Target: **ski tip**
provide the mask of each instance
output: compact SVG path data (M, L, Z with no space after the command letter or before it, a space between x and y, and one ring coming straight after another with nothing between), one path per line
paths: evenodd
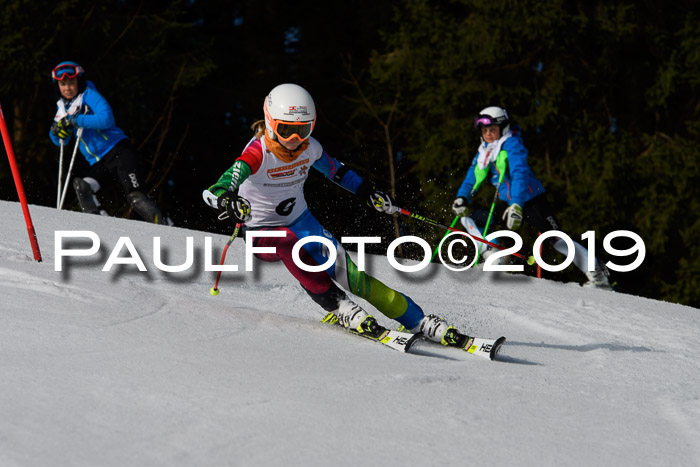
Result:
M490 360L496 360L497 355L505 341L506 341L506 337L502 336L500 338L496 339L490 351L489 356Z

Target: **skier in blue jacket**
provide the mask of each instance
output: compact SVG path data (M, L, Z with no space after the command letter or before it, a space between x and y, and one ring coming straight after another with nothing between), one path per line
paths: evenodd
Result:
M159 207L146 193L144 172L136 150L122 130L116 126L112 110L108 102L97 90L93 82L85 80L84 69L75 62L66 61L58 64L52 71L52 78L60 97L57 103L57 111L49 135L53 143L60 147L61 139L65 145L77 134L77 128L83 128L79 143L80 152L91 167L83 177L75 177L72 184L83 212L95 214L107 215L96 195L102 186L116 177L124 189L128 202L143 219L149 222L167 224L168 220Z
M470 213L468 207L481 185L487 178L498 190L498 199L505 203L497 203L493 213L492 222L501 223L510 230L517 230L524 220L539 231L561 230L550 205L546 199L544 187L534 174L527 161L528 152L520 135L520 129L515 126L511 127L507 111L500 107L493 106L483 109L475 119L475 127L481 131L481 143L453 204L453 211L460 217L462 223L469 232L479 234L476 230L483 231L488 219L488 211L480 210ZM594 271L587 271L588 253L586 248L574 241L575 252L574 263L588 278L585 286L610 289L606 269L595 260L596 267ZM567 255L568 248L564 240L557 237L550 237L547 241L560 253ZM489 226L489 231L496 231ZM488 256L489 250L484 256Z

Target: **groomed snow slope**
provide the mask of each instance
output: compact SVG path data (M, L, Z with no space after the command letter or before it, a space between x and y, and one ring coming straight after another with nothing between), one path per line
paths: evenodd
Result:
M256 262L254 272L245 272L244 242L238 238L228 251L227 264L238 264L241 272L224 272L218 297L209 295L216 273L204 271L204 236L213 237L215 264L228 237L209 233L30 206L44 262L34 262L19 203L0 203L0 466L189 466L193 465L274 466L440 465L587 466L700 465L700 311L689 307L518 275L472 271L455 273L435 264L420 273L399 274L381 257L369 257L369 272L410 296L427 311L440 314L463 330L482 337L509 337L497 363L428 343L418 344L415 354L403 354L319 323L322 313L281 265ZM55 272L54 232L88 230L98 234L102 247L96 256L66 259L63 272ZM121 236L129 236L149 272L141 272L133 265L116 265L111 273L100 271ZM153 263L153 237L161 237L164 263L174 265L184 263L186 237L194 237L195 264L185 273L161 273ZM85 241L71 243L72 248L87 247Z

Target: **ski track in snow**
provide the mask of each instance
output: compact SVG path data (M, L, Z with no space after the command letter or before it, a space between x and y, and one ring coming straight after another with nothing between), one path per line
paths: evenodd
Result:
M20 295L25 294L36 294L54 296L54 297L85 302L102 297L104 296L98 292L87 289L63 284L50 280L44 280L40 278L29 274L19 273L15 270L7 268L0 268L0 288L11 290Z
M699 309L518 275L469 270L457 275L435 264L416 274L398 273L382 257L368 256L368 271L392 287L406 292L429 313L440 314L463 331L484 337L508 336L497 363L427 342L418 342L412 355L405 355L319 322L325 313L311 301L281 264L255 262L255 273L244 272L244 242L238 239L228 251L227 264L239 264L239 272L223 272L217 298L209 294L217 273L204 271L202 256L203 236L212 236L216 264L228 236L30 206L44 260L33 261L19 203L0 202L4 224L0 236L0 461L2 466L313 465L460 465L475 463L521 466L623 466L700 465L700 320ZM88 229L97 232L102 243L97 257L67 259L62 273L54 271L54 231ZM195 266L189 271L170 275L154 268L152 254L154 237L159 235L169 264L184 263L185 237L195 237ZM148 269L145 273L125 264L103 273L101 269L120 236L130 237ZM380 323L396 327L396 323L378 315Z

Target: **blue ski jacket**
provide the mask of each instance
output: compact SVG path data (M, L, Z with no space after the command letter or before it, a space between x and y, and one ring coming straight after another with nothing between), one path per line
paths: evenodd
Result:
M511 129L512 135L501 145L501 151L507 151L507 170L499 191L499 199L511 205L516 203L521 206L535 197L545 192L545 188L535 176L527 161L528 152L523 143L519 128L515 127ZM477 165L478 157L478 151L457 194L457 197L465 197L470 204L473 196L480 187L473 188L476 183L475 169ZM495 166L491 164L489 168L489 180L494 186L498 186L499 174Z
M85 90L83 94L83 110L87 105L88 111L84 114L82 109L74 119L75 126L84 128L79 145L80 151L89 164L93 165L98 162L118 143L127 137L123 131L116 126L111 107L107 101L97 90L95 86L91 81L87 81ZM55 145L60 146L60 139L50 131L49 136ZM75 135L78 129L74 127L70 130ZM65 143L71 140L71 136Z

